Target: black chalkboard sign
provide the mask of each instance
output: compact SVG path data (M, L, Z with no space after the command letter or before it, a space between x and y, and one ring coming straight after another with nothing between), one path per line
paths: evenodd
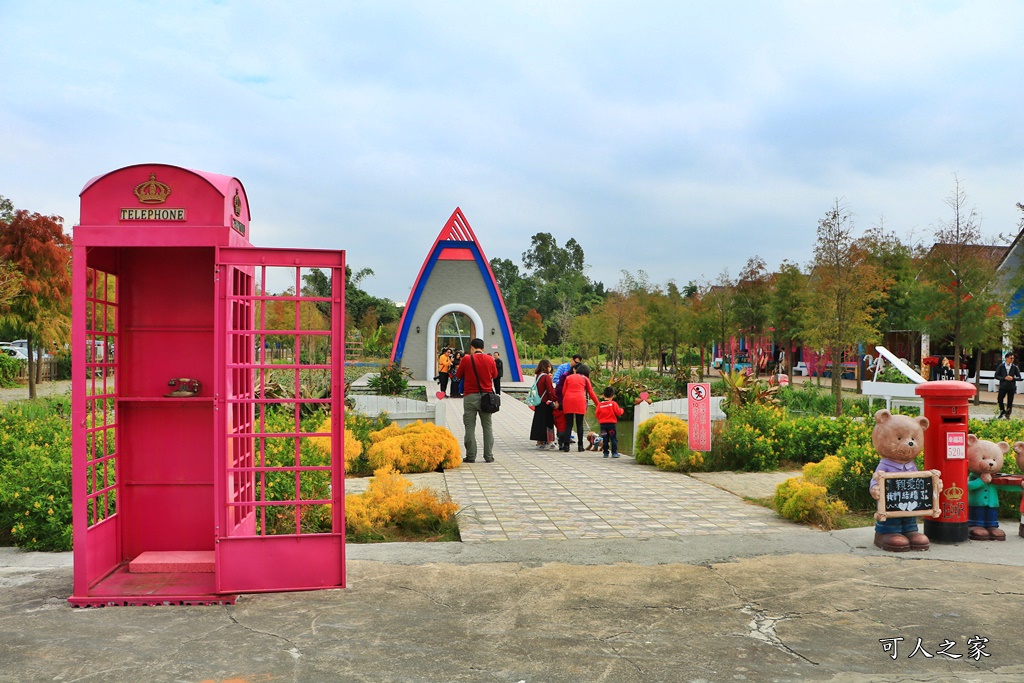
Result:
M875 518L883 522L888 517L932 516L940 517L939 494L942 485L939 470L929 470L917 472L876 472L875 475L882 490L878 500L878 505Z

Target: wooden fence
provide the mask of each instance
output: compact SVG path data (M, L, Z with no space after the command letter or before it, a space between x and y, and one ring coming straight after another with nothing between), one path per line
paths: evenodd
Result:
M41 375L36 375L44 381L52 381L58 379L59 362L57 358L52 357L38 362L41 366ZM27 383L28 381L28 361L22 361L16 376L17 381Z

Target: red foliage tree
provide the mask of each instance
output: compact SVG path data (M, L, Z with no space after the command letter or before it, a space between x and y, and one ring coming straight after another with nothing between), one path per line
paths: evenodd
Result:
M29 366L28 370L30 399L36 397L33 347L36 341L55 328L58 320L68 320L72 287L70 270L71 252L71 238L63 232L63 219L58 216L47 216L18 209L8 222L0 222L0 260L10 261L22 275L21 293L0 307L0 319L18 334L23 334L28 341Z

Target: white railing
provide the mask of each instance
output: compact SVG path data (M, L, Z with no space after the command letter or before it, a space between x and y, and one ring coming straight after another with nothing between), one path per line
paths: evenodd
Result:
M635 447L638 428L640 424L657 414L669 414L684 420L688 420L688 399L682 398L663 401L650 404L642 402L634 407L633 435L633 442ZM725 397L719 396L710 398L710 413L712 421L726 419L725 413L720 409Z
M355 399L355 406L357 411L366 415L373 416L386 412L392 421L401 427L419 420L425 422L435 422L437 413L436 407L422 401L400 397L391 397L372 395L366 395L351 393L349 397Z

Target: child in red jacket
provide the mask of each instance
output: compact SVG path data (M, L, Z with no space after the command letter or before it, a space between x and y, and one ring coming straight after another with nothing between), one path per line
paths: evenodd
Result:
M603 393L603 400L595 407L595 416L600 426L600 432L602 440L604 458L608 458L610 449L612 458L618 458L619 454L617 450L618 445L616 432L617 420L624 412L623 408L613 399L614 391L611 387L606 387Z

